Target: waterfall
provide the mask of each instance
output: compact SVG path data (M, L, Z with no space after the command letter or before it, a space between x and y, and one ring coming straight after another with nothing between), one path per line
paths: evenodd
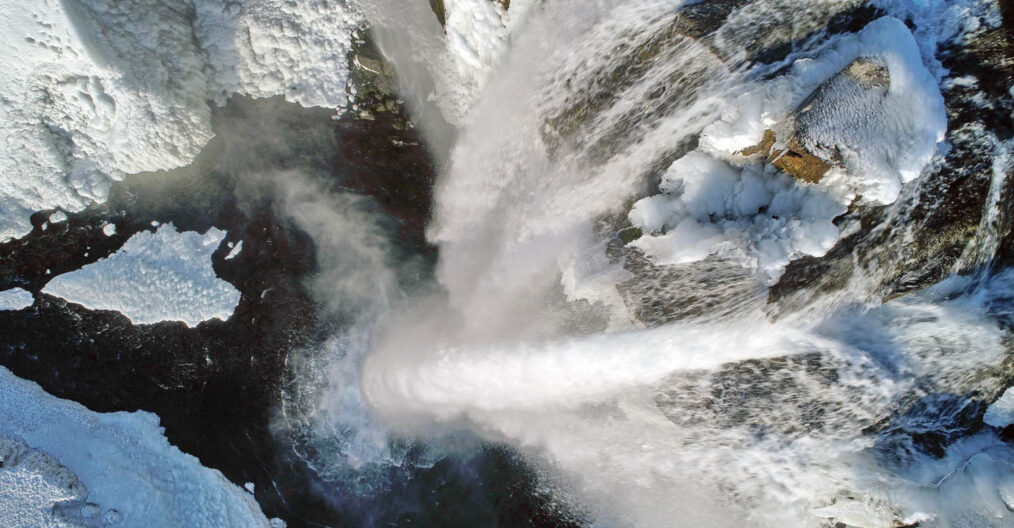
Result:
M480 9L472 26L453 27L467 12L448 17L447 37L459 39L443 50L433 20L407 31L425 40L425 53L390 29L408 17L382 1L372 14L381 47L404 73L401 81L442 166L427 236L439 249L435 290L410 298L376 324L334 343L331 393L322 397L325 418L351 448L338 451L354 467L404 464L412 441L434 448L461 429L522 451L563 499L597 526L908 526L949 526L962 520L992 527L1010 524L1012 451L993 433L968 431L964 419L1005 388L1009 334L1000 312L1007 310L1011 275L1000 273L973 282L957 275L919 285L918 292L885 302L884 286L898 265L892 253L913 236L904 232L945 161L948 126L935 47L954 33L913 31L895 16L913 16L893 3L880 1L881 11L851 0L800 3L780 0L709 2L558 0L524 3L523 22L504 19L492 48L475 51L477 26L513 13L463 1L446 3L449 10ZM1009 165L1006 147L997 143L994 175L977 230L953 270L988 268L1008 226L1000 212ZM832 289L828 272L809 283L792 262L820 258L860 238ZM783 157L820 160L817 176L793 174ZM769 295L793 280L800 302L769 302ZM881 239L882 253L864 249ZM959 4L939 3L938 15ZM474 53L471 62L452 54ZM882 220L872 229L863 218Z

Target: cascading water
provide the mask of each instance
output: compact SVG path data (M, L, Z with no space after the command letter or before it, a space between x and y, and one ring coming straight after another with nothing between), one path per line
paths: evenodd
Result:
M1008 195L1009 147L993 136L992 180L974 232L950 267L965 274L884 304L885 285L901 264L892 260L912 238L935 179L961 141L944 137L947 126L937 45L962 38L998 17L986 3L952 2L912 8L903 3L830 0L805 5L781 0L707 2L681 6L669 1L556 0L524 4L524 24L506 24L494 47L464 63L477 65L464 90L442 90L463 66L411 54L383 29L404 15L381 3L372 21L420 111L435 112L425 101L445 97L458 114L422 128L453 144L438 184L428 238L439 247L438 291L397 302L373 301L322 361L300 370L315 372L314 395L298 395L314 409L304 420L312 444L337 446L315 457L336 459L335 480L357 473L382 478L399 464L430 464L462 428L521 450L594 525L627 526L1002 526L1014 524L1014 451L995 434L969 425L1008 383L1011 273L988 273L1009 220L996 209ZM823 277L778 303L767 293L798 277L790 261L819 257L858 237L848 268L831 288ZM787 175L779 160L796 146L781 136L766 147L783 150L769 158L751 151L792 122L801 148L833 150L838 161L813 181ZM469 2L448 2L448 9L468 9ZM872 227L862 214L881 215ZM937 20L962 16L964 25ZM374 293L390 299L392 286Z

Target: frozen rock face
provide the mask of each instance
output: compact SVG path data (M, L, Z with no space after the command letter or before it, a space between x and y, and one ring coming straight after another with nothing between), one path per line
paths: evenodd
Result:
M120 311L136 324L148 324L164 321L182 321L189 326L214 318L225 320L231 316L240 299L240 293L229 283L217 278L211 266L211 256L217 249L227 233L211 227L204 235L193 232L178 233L172 223L160 227L155 233L141 232L131 237L120 250L107 258L55 278L47 284L43 292L94 309Z
M848 144L850 128L863 126L883 115L882 105L890 82L889 74L882 61L861 57L819 87L788 120L765 132L761 143L740 152L744 157L762 153L772 164L795 178L811 183L818 183L832 167L843 165L841 150L850 148Z
M201 56L193 41L185 12L170 5L136 1L118 2L106 0L41 0L37 2L7 2L0 6L0 15L9 27L0 38L0 60L5 66L0 75L0 133L3 137L0 149L0 209L0 241L30 232L29 215L37 210L57 207L72 212L106 198L110 183L129 173L173 168L188 163L211 137L209 109L204 102L206 87Z

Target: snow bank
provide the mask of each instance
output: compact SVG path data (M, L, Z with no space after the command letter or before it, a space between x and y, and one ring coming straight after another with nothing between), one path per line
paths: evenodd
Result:
M452 89L448 103L456 103L455 108L450 109L456 118L461 119L476 101L485 84L490 72L506 51L508 42L507 14L497 1L486 0L444 0L446 15L445 27L447 48L457 78L450 85Z
M209 108L204 102L206 87L199 50L193 44L190 26L182 12L165 5L138 1L86 0L69 1L41 0L30 2L5 2L0 5L0 16L7 26L0 38L0 94L0 175L0 241L24 235L32 229L27 217L36 210L58 208L72 212L106 198L111 181L120 179L127 173L174 168L188 163L211 137Z
M96 526L115 525L122 528L158 526L217 527L240 527L271 526L251 495L226 480L220 472L202 466L196 458L180 451L166 440L156 415L145 412L94 413L77 403L52 397L34 383L18 378L0 366L0 457L7 457L0 466L0 525L25 527L48 526ZM37 452L25 452L25 444Z
M844 36L817 58L799 58L784 77L749 88L738 100L743 102L703 131L699 149L673 163L661 179L660 194L637 201L627 218L645 234L632 244L663 265L692 262L717 253L759 270L771 282L776 281L790 260L803 255L822 256L837 241L838 229L832 222L857 195L869 203L888 204L897 199L902 184L916 178L931 159L946 130L946 116L937 81L921 63L919 47L906 26L897 19L885 17L873 22L857 34ZM768 164L743 158L740 151L762 142L764 132L794 119L808 150L828 160L839 154L845 169L833 168L817 185L794 180ZM859 88L860 81L837 74L859 58L871 59L887 67L889 85ZM801 104L805 111L792 115Z
M348 100L348 65L352 31L363 22L362 16L350 6L351 2L339 0L316 0L296 2L255 1L247 2L222 2L218 0L196 0L195 5L197 18L194 24L194 34L206 54L212 71L211 96L221 105L231 95L237 93L257 97L284 95L286 99L303 105L335 108L344 107Z
M20 310L32 305L34 302L33 294L20 288L14 288L0 292L0 310Z
M148 324L163 321L182 321L189 326L214 318L225 320L229 318L240 300L240 293L230 284L217 278L211 264L211 257L227 233L212 227L205 235L194 232L179 233L172 224L164 224L155 232L136 233L113 255L75 271L56 277L45 286L44 293L61 297L90 309L119 311L136 324Z
M209 99L221 104L233 93L262 97L280 95L305 106L343 107L347 102L348 55L352 30L363 20L344 0L298 2L190 0L151 2L140 0L38 0L0 2L0 17L7 26L0 38L0 95L0 242L30 233L29 217L34 211L57 208L74 213L95 202L105 202L112 182L134 173L172 169L189 164L212 136Z

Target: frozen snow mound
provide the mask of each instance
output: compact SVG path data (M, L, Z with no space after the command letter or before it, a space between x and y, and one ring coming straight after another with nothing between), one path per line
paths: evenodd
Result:
M19 378L0 366L0 525L13 527L112 526L122 527L181 526L198 528L241 527L272 527L250 494L230 482L218 471L203 467L196 458L182 452L167 441L156 415L145 412L94 413L74 402L57 398L43 391L37 384Z
M674 162L662 177L659 194L637 201L627 217L644 235L631 243L659 264L686 264L717 253L758 271L769 284L777 281L790 261L803 255L822 256L836 243L839 233L833 222L857 196L867 203L888 204L896 200L903 184L916 178L930 162L947 129L946 115L938 84L922 62L917 43L908 28L898 19L885 17L872 22L857 34L840 37L835 44L815 58L798 58L786 76L748 88L721 120L704 128L699 149ZM790 138L827 163L824 174L806 181L790 177L776 166Z
M284 96L288 100L306 106L341 108L348 104L348 67L352 31L364 22L363 17L344 0L315 0L295 2L256 1L248 2L222 2L218 0L195 0L196 18L193 31L206 54L213 73L211 96L221 105L230 95L238 93L256 97Z
M29 292L20 288L15 288L0 292L0 311L20 310L30 306L34 303L33 295Z
M240 299L240 292L229 283L218 278L212 267L211 257L227 233L212 227L204 235L194 232L178 232L172 224L164 224L155 232L140 232L131 237L120 250L110 256L75 271L58 276L45 286L43 293L57 296L90 309L120 311L135 324L149 324L164 321L181 321L190 327L213 318L225 320L231 316Z
M202 55L193 42L191 26L184 11L163 3L104 0L41 0L0 3L0 16L7 26L0 38L0 95L0 205L0 241L22 236L32 229L27 217L35 211L54 208L75 212L106 199L111 182L131 173L175 168L189 163L212 136Z

